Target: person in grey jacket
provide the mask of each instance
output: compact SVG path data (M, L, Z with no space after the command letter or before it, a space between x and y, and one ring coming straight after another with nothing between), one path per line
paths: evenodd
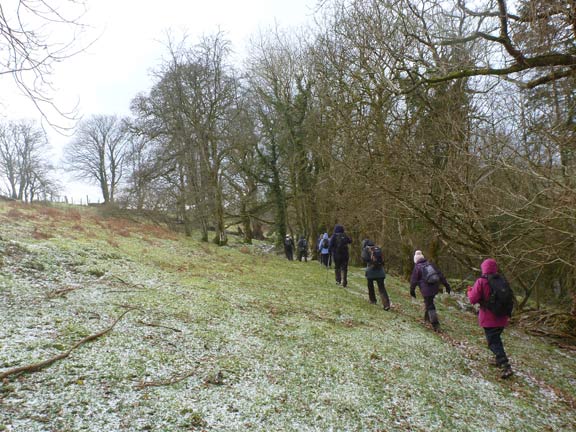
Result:
M383 263L381 248L375 246L374 242L368 239L367 239L362 242L362 250L361 255L362 259L366 265L365 275L367 280L369 300L371 304L377 304L374 287L374 282L376 282L384 310L390 310L390 302L388 294L385 288L384 280L386 276Z
M328 233L324 233L318 243L318 250L321 264L328 268L330 265L330 251L329 247L330 243L330 239Z

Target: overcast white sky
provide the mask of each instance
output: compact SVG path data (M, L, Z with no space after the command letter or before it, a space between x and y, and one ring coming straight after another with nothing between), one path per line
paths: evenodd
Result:
M88 0L88 11L82 21L92 26L92 31L85 36L93 39L101 35L87 50L59 64L52 78L55 98L63 109L67 109L78 103L79 115L106 114L129 115L129 101L140 92L147 92L151 87L150 71L160 63L162 55L166 54L163 44L166 40L166 32L170 29L178 36L186 33L192 42L197 41L202 34L213 34L221 29L233 45L233 49L241 55L250 36L277 25L283 29L304 25L311 20L317 0ZM1 81L2 91L0 98L0 117L11 119L28 118L39 119L39 115L28 100L20 97L4 76ZM98 191L93 187L67 181L66 194L78 202L89 194L91 202L98 198ZM59 159L62 146L70 139L59 135L48 128L50 140L54 148L54 160Z

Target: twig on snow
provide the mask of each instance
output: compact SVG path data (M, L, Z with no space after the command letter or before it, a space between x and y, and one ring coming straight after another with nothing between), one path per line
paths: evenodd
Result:
M192 370L187 372L180 375L175 375L165 380L141 382L134 387L140 389L151 387L156 387L167 386L175 384L180 382L192 376L197 372L198 366Z
M129 286L133 288L143 289L147 289L146 288L143 284L137 283L139 284L134 284L126 281L118 276L114 275L112 275L111 278L114 279L118 280L118 281L127 286Z
M52 299L58 297L63 297L67 295L67 294L80 288L81 287L66 287L64 288L59 289L52 291L50 291L47 295L47 299Z
M58 355L37 363L13 368L0 373L0 381L9 376L18 375L25 373L32 373L43 369L60 360L67 358L71 353L73 351L86 343L94 340L109 333L120 320L129 312L134 309L128 309L121 314L110 326L98 332L88 336L76 343L66 351Z
M175 332L182 332L182 330L175 328L159 324L152 323L148 323L141 320L138 320L137 322L143 325L153 327L163 328L171 330Z

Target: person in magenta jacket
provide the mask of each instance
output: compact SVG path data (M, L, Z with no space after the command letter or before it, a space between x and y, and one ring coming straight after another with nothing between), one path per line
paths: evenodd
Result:
M481 269L482 275L476 281L472 287L468 287L467 296L472 304L480 304L480 308L478 316L479 324L484 330L489 349L495 354L495 365L502 369L501 378L509 378L513 373L501 339L504 328L509 325L509 316L497 316L493 312L482 306L483 302L489 299L490 293L490 287L488 283L487 275L499 273L499 269L497 263L494 259L490 258L485 260L481 264Z

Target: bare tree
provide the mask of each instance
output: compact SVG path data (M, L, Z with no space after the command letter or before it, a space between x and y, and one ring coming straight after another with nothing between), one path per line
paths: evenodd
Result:
M377 230L370 228L369 221L359 216L362 228L391 238L397 225L403 255L408 256L415 245L424 245L431 256L448 257L452 267L465 274L476 270L482 257L496 256L527 301L536 290L550 294L553 286L561 286L566 293L574 290L574 175L574 118L573 66L553 62L573 57L574 34L569 19L574 2L495 1L474 3L474 11L461 1L456 4L432 0L400 1L356 0L350 8L343 1L330 28L318 41L319 87L333 136L328 147L336 173L329 179L335 183L342 177L349 179L342 189L346 204L342 212L355 216L353 195L366 185L362 202L385 202L384 208L369 218L384 222ZM479 77L485 75L505 76L506 80L490 80ZM516 16L507 10L513 3ZM375 177L380 181L369 187Z
M521 88L533 88L556 81L574 77L576 73L576 55L574 51L574 43L576 39L576 24L574 20L576 4L573 0L459 0L455 3L435 0L403 0L394 6L393 13L403 18L405 35L418 43L418 51L407 60L405 70L416 84L432 84L462 78L484 76L498 76L515 81ZM450 61L440 65L428 61L432 58L437 58L446 47L458 47L467 52L475 51L478 55L470 56L464 61Z
M46 121L53 125L52 114L69 119L74 117L74 111L66 112L56 105L52 97L50 77L53 73L55 65L83 50L80 44L80 34L85 31L85 27L80 21L85 11L85 0L14 0L0 4L0 75L11 75L19 90L31 100Z
M6 185L6 191L11 198L24 201L32 201L40 196L46 197L56 192L56 183L49 177L53 168L46 160L46 153L48 149L48 143L44 131L37 125L30 121L19 121L0 125L0 174Z
M82 121L79 125L74 138L64 149L64 169L72 173L76 178L88 180L97 184L101 190L104 203L113 203L126 167L126 158L128 154L129 135L124 121L115 116L109 116L97 115Z
M206 37L193 47L177 46L169 42L170 59L158 74L158 81L147 98L143 96L136 98L132 105L143 131L156 140L159 159L158 167L166 173L178 196L179 215L183 216L186 232L191 234L190 217L194 217L201 225L203 240L208 240L208 224L213 224L215 231L214 242L223 246L227 241L225 228L224 165L234 133L231 129L232 119L236 114L238 82L228 61L230 45L220 32L214 36Z

